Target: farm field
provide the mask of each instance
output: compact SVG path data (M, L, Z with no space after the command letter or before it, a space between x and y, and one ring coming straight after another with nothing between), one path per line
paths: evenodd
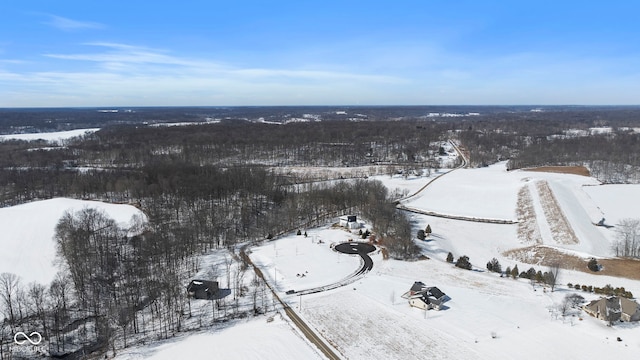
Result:
M292 307L346 358L401 359L420 353L435 359L469 357L483 359L510 359L516 354L522 359L547 358L582 358L594 356L628 358L640 351L640 323L619 323L611 327L578 309L572 309L562 316L557 308L567 294L579 294L588 302L600 296L567 288L566 283L621 287L640 295L640 280L590 273L586 270L586 261L591 255L610 262L610 243L615 240L615 228L598 227L593 224L605 216L607 223L616 224L626 213L617 209L632 210L640 186L606 186L589 177L567 174L519 171L506 172L502 163L488 168L457 170L437 180L424 191L406 202L406 206L483 218L506 218L518 220L517 205L519 189L527 186L532 193L532 214L540 228L541 242L535 249L547 249L584 260L585 270L561 269L558 285L554 291L524 279L513 279L485 271L485 264L495 256L504 268L518 265L522 272L532 267L546 272L545 261L535 256L515 258L506 255L510 250L527 249L528 244L518 237L518 224L496 224L456 220L410 213L414 233L430 224L434 233L425 241L419 241L422 252L431 259L409 262L383 259L379 254L373 255L374 269L355 282L334 290L303 296L281 294ZM296 257L269 257L264 249L281 248L297 238L292 234L258 249L260 265L268 272L276 268L285 269L303 263L313 266L326 265L327 284L339 276L336 257L343 254L327 255L327 248L315 247ZM401 296L415 281L422 281L430 286L437 286L450 297L442 311L425 311L410 307ZM565 217L564 226L575 234L576 243L562 241L553 224L556 219L545 208L552 201ZM457 256L468 255L473 266L473 271L461 270L445 262L448 251ZM400 187L405 184L414 189L415 180L378 177L389 186ZM303 285L291 270L289 275L277 271L279 284ZM325 233L324 238L344 239L343 232L336 236ZM344 268L343 276L358 268L355 263L351 270ZM328 229L308 229L309 233ZM278 286L280 292L289 287Z
M510 359L517 353L519 358L584 358L590 356L632 358L640 349L640 323L618 323L613 328L577 309L570 309L563 317L558 308L567 294L579 294L588 302L600 296L567 288L566 283L621 287L640 295L640 281L607 272L616 260L611 258L610 245L616 238L615 228L598 227L593 224L603 217L612 225L633 214L634 205L640 197L640 187L632 185L599 185L594 179L575 175L538 172L506 172L499 164L485 169L457 170L443 176L406 202L408 206L452 213L464 212L478 218L499 216L519 220L518 195L523 187L530 191L530 213L540 233L540 243L531 244L520 237L518 224L497 224L459 220L409 213L414 232L429 225L434 231L424 242L416 240L427 260L411 261L385 260L379 251L371 253L374 265L371 271L346 282L341 287L308 295L286 294L289 290L304 290L340 282L353 276L362 266L360 257L335 252L332 247L340 242L361 241L357 230L348 231L333 224L302 230L307 236L290 233L275 240L250 248L250 256L282 298L344 358L355 359L367 357L372 359L407 358L418 352L435 359L467 357L482 359ZM157 343L123 350L117 357L125 359L172 359L178 354L202 354L199 343L219 343L216 354L225 358L322 358L319 352L296 329L288 318L276 315L271 323L263 315L247 321L233 321L229 326ZM72 200L59 198L2 209L3 245L16 247L19 258L4 259L0 264L10 264L27 281L49 281L55 272L53 230L63 210L93 206L103 209L125 227L139 210L131 206ZM567 256L580 263L595 255L606 267L596 275L584 269L562 269L555 292L524 279L512 279L485 271L485 264L493 257L498 258L503 268L517 266L523 271L531 267L546 271L543 250ZM410 307L402 296L415 280L439 288L450 297L441 311L425 311ZM434 178L379 175L375 177L391 188L413 193ZM482 201L452 204L445 194L484 188L493 193L493 206L485 207ZM559 241L553 229L554 219L544 207L554 203L565 217L564 224L576 235L577 243ZM467 272L444 261L448 252L469 257L474 269ZM38 246L52 260L30 258L23 244ZM254 347L233 339L245 339L259 335L261 340ZM626 271L637 272L637 262L625 261ZM273 345L269 353L259 351L263 340ZM28 223L29 218L39 220L38 226ZM18 264L27 264L29 269L20 269ZM209 260L205 258L202 263L205 270Z

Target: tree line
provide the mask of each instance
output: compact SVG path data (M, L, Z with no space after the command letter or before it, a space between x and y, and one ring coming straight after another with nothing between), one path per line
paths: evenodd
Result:
M299 192L291 190L275 198L255 192L259 183L266 188L273 185L265 181L265 174L248 171L238 180L236 189L227 193L220 189L220 197L211 196L210 189L183 191L179 181L139 201L149 219L135 218L131 229L123 229L102 212L90 208L74 213L65 213L56 226L56 240L60 272L50 286L31 284L25 289L14 274L3 274L7 287L0 290L4 303L0 305L10 330L28 324L49 339L49 353L61 355L97 350L104 351L107 347L128 346L125 339L149 332L164 339L182 330L185 317L190 316L190 303L186 297L184 276L199 271L199 254L215 249L228 249L232 255L238 242L257 241L298 227L320 225L344 213L358 213L373 222L375 231L395 258L413 256L409 224L388 196L386 187L377 181L358 179L308 187ZM238 258L238 270L232 271L230 261L221 274L234 289L233 300L229 303L216 301L212 305L227 318L242 314L239 303L246 294L253 298L255 313L265 297L258 280L252 286L256 288L245 290L242 262ZM4 331L0 347L10 343L8 329ZM27 297L37 302L27 308Z

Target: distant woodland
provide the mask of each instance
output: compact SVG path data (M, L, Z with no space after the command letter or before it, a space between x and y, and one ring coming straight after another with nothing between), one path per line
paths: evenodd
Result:
M640 108L552 108L537 113L521 107L449 107L257 108L190 108L121 109L116 113L84 109L0 110L0 133L12 133L67 130L77 128L101 127L100 131L53 146L46 142L11 140L0 141L0 206L10 206L39 199L66 197L135 204L147 214L148 223L139 220L135 237L126 235L132 229L120 229L104 214L88 211L66 215L58 224L56 240L62 265L53 284L22 284L13 273L0 276L0 310L6 320L0 327L0 360L12 358L8 352L12 330L26 324L47 335L50 355L76 357L83 353L128 346L125 334L143 334L151 328L155 337L166 338L183 329L183 321L192 314L183 279L199 270L198 255L220 248L230 252L232 261L221 271L234 292L234 299L213 303L220 321L247 314L239 304L242 295L253 293L252 313L266 311L257 302L257 292L241 285L246 265L236 253L238 245L266 240L288 231L325 224L339 215L355 212L373 223L375 238L395 258L412 259L417 255L408 219L394 205L400 194L394 194L368 176L416 173L441 166L437 158L442 143L453 139L470 155L470 166L479 167L505 160L509 169L549 165L585 165L601 182L640 182ZM337 178L334 172L287 172L292 167L353 169ZM255 279L252 289L265 288ZM167 126L186 122L192 125Z

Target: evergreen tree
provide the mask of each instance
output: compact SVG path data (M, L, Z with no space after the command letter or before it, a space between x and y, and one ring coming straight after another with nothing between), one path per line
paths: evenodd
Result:
M501 265L497 259L495 258L492 259L492 260L487 263L487 269L492 272L496 272L501 273Z
M425 232L427 235L427 236L431 234L432 232L432 228L431 230L430 224L428 224L425 230Z
M506 276L510 276L511 274L511 268L508 266L505 271Z
M417 234L417 238L421 240L425 240L426 237L425 232L424 230L418 230Z
M450 251L447 256L446 261L449 263L453 263L454 257L452 253Z
M511 275L513 279L515 279L519 276L519 272L517 264L516 264L512 270L511 271Z
M591 258L588 263L588 268L592 271L596 272L600 270L600 266L595 258Z
M457 267L462 268L467 270L471 270L472 266L469 260L469 257L465 255L461 256L460 256L455 265Z

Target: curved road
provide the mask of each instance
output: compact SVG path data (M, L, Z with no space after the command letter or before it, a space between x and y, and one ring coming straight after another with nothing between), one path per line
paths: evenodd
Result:
M329 345L303 321L289 305L280 298L275 290L266 280L261 270L254 264L246 253L246 245L240 249L240 255L245 262L253 267L254 271L259 278L261 278L271 291L274 297L282 306L286 314L300 330L309 341L317 346L320 351L329 359L334 360L342 359L336 352L334 348ZM304 295L332 289L349 284L356 280L361 276L373 269L373 261L368 254L376 250L376 247L368 243L356 242L347 242L339 244L334 247L335 250L346 254L358 254L362 260L362 267L352 275L337 283L321 287L294 292L300 296Z
M335 283L313 288L296 291L287 292L290 294L306 295L316 293L333 289L347 285L354 282L363 275L370 271L373 267L373 261L367 254L376 250L375 246L367 243L357 242L348 242L339 244L334 247L335 250L346 254L360 254L362 266L360 269L344 279Z
M449 140L450 145L452 146L462 160L462 163L457 167L444 174L437 177L431 180L417 191L410 195L397 201L396 209L402 210L421 214L431 216L466 221L487 223L500 224L515 224L520 222L508 219L500 219L482 218L459 215L446 214L409 207L403 204L403 203L419 194L435 181L440 179L446 175L451 173L456 170L468 167L469 161L463 152L454 141Z
M399 205L403 202L408 200L413 197L417 195L429 186L430 184L446 175L454 171L462 168L466 168L468 166L469 162L465 155L455 143L451 140L448 140L450 144L458 154L461 159L462 157L462 163L457 167L429 181L422 187L414 193L402 199L398 200Z
M356 254L360 255L364 263L361 269L349 278L353 278L363 274L373 269L373 260L369 257L368 253L372 252L376 250L375 246L367 243L355 242L347 242L336 245L334 248L337 251L348 254Z
M287 303L281 300L277 293L266 280L262 272L251 260L245 251L246 245L240 249L240 255L242 259L252 266L257 276L263 280L263 281L271 291L274 297L282 306L286 314L293 322L308 340L312 343L330 360L340 360L341 358L335 351L335 349L329 345L304 322Z

